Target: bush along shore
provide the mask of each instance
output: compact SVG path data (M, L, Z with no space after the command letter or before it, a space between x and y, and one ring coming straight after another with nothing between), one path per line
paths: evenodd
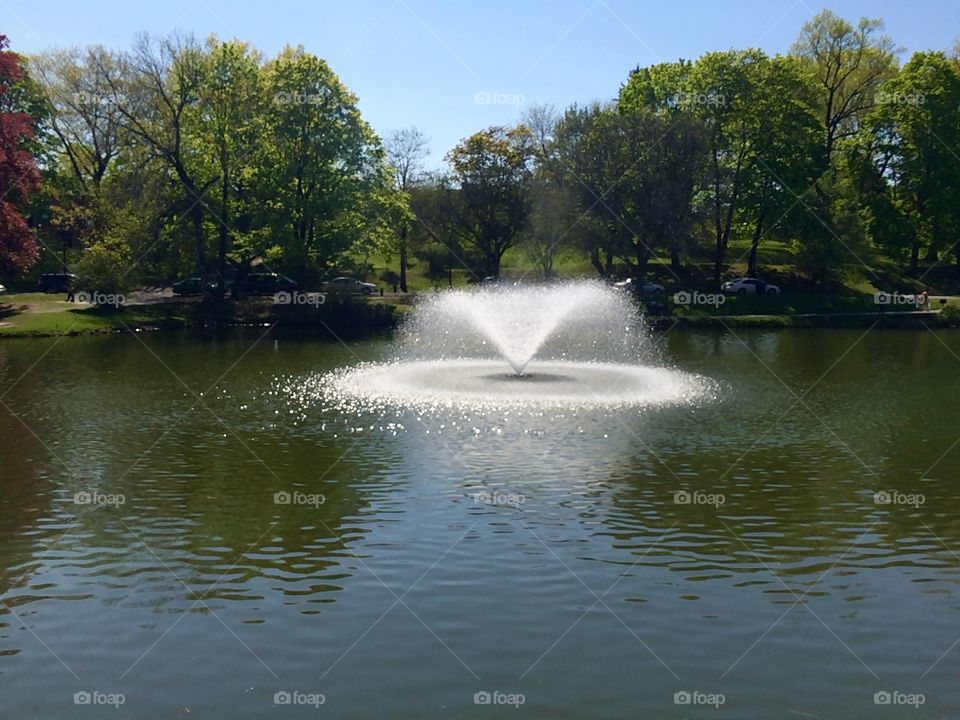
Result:
M98 306L72 303L37 293L0 297L0 338L63 336L190 328L213 331L228 327L270 325L332 336L355 336L389 331L397 327L415 302L416 294L363 298L302 294L302 302L276 302L273 297L218 301L211 298L165 298L161 301ZM655 330L678 329L789 328L866 328L875 327L912 329L960 327L960 301L931 299L929 309L899 310L857 301L830 306L799 307L790 299L766 308L764 299L732 298L721 307L681 307L669 301L649 303L643 308L645 323Z

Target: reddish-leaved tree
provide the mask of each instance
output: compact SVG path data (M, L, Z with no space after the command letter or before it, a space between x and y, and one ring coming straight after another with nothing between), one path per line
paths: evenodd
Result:
M40 186L40 174L35 159L27 146L34 137L34 117L22 110L18 85L23 78L20 56L8 49L9 44L6 36L0 34L0 274L15 274L24 271L35 263L39 255L35 236L30 229L24 216L24 210L31 194Z

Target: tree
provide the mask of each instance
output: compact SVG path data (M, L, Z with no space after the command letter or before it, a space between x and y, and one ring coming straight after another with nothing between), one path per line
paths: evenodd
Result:
M603 174L607 183L606 188L591 188L591 193L599 199L593 210L618 239L614 244L623 260L634 266L633 273L639 282L644 279L648 262L657 250L669 248L688 228L694 191L705 145L702 127L689 117L670 118L649 110L624 110L619 113L611 110L601 114L588 137L588 148L593 147L596 154L604 153L608 166Z
M513 128L493 127L475 134L460 143L447 156L454 180L458 187L458 230L469 246L478 253L485 273L498 278L503 254L513 245L526 223L529 210L533 153L531 132L523 125Z
M32 57L30 65L33 76L42 84L51 109L45 129L56 138L59 150L65 158L64 165L83 190L89 192L99 189L112 163L116 159L124 144L121 112L114 100L108 78L117 74L117 54L99 46L92 46L83 51L78 48L48 51Z
M387 161L394 171L394 182L396 190L409 198L410 191L423 177L423 162L429 153L429 139L417 128L413 126L393 132L386 140L386 155ZM407 270L411 224L415 218L406 213L400 213L396 227L396 239L395 246L399 255L399 285L402 292L407 292Z
M822 89L821 106L824 126L824 146L828 157L833 155L838 140L853 136L874 104L876 94L881 84L896 73L896 49L891 39L881 34L885 26L881 20L861 18L856 27L829 10L824 10L804 25L799 38L792 47L792 53L806 60L816 80Z
M827 172L816 185L798 198L798 206L804 209L796 213L792 223L794 235L793 245L797 253L799 266L809 274L814 283L827 287L829 283L836 280L845 272L851 261L861 263L866 249L866 236L860 200L848 174L844 172Z
M384 207L384 193L391 182L380 141L360 115L355 96L346 88L324 60L306 52L302 47L287 47L264 69L266 93L270 100L266 114L269 135L263 148L265 155L262 179L272 208L272 223L284 249L284 259L304 281L308 267L324 273L338 263L359 243L371 241L373 230L381 228L377 210Z
M610 192L617 188L618 177L612 177L616 172L609 154L605 152L597 153L595 126L603 115L610 112L610 108L595 103L582 107L572 104L556 122L550 146L551 167L561 186L565 188L576 198L575 209L577 214L572 232L576 233L575 240L589 256L591 264L601 278L609 278L613 273L615 258L620 254L619 241L619 225L614 225L603 204Z
M761 99L761 79L768 59L760 50L710 52L699 58L691 71L688 101L706 125L708 141L707 177L702 194L706 200L712 219L714 239L714 283L719 286L735 218L741 209L749 187L756 182L757 175L766 171L757 161L756 149L759 139L763 103Z
M202 81L199 87L199 119L194 130L204 155L212 160L219 186L217 210L215 217L217 232L217 262L218 292L222 296L224 292L228 257L231 247L236 199L244 196L250 176L251 155L262 135L263 102L260 87L260 57L250 46L239 41L220 42L212 36L208 41L204 60Z
M449 176L441 172L425 173L420 182L412 187L409 196L410 212L416 220L411 229L411 245L417 258L427 265L425 274L437 287L444 279L452 287L452 270L457 267L463 267L471 273L474 280L481 280L482 276L476 274L464 260L466 253L459 243L458 192L451 185Z
M36 118L24 109L29 105L27 96L26 77L20 56L10 50L6 36L0 35L0 273L11 274L23 272L35 263L39 255L36 240L24 216L24 212L31 195L39 188L40 174L33 154Z
M555 259L567 248L563 241L575 230L579 214L576 207L576 197L570 189L558 183L552 175L546 172L537 172L532 180L531 207L527 226L523 233L521 245L528 259L537 269L544 280L549 280L553 277Z
M206 64L203 48L191 37L174 36L158 39L143 35L138 38L131 52L123 54L108 65L102 62L97 68L110 92L110 103L119 111L125 131L143 147L148 157L163 164L175 177L184 194L182 206L190 220L194 246L195 272L203 277L207 271L207 239L205 226L206 206L203 198L219 177L208 163L200 162L191 140L191 130L197 118Z
M521 243L527 258L537 269L544 280L553 278L555 259L577 242L582 242L582 232L585 224L580 222L583 213L578 206L578 189L571 183L573 179L558 150L557 133L561 117L551 105L533 105L524 113L523 124L530 129L533 140L535 167L532 183L530 216Z
M926 245L930 259L935 259L946 241L952 241L960 232L960 161L957 156L960 145L960 120L956 111L960 104L960 79L944 52L916 52L898 75L884 83L880 102L870 117L874 136L878 139L874 156L887 183L893 206L909 218L915 231L912 237L908 272L916 275L921 247Z
M753 226L747 272L749 276L757 276L758 249L761 240L767 231L779 231L778 225L806 209L797 193L804 194L826 169L826 156L819 142L821 127L819 120L816 92L796 58L777 56L764 63L761 69L758 92L754 94L758 119L757 134L750 161L755 166L744 191L743 210L744 221Z

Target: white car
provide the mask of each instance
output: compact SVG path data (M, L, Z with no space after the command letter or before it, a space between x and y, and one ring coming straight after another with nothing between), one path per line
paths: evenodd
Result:
M0 285L0 295L3 295L6 291L6 287L1 284Z
M739 278L734 280L723 283L721 288L724 293L744 295L746 294L771 295L779 294L781 291L780 287L755 278Z
M332 293L359 294L370 295L376 293L378 289L376 285L370 283L366 283L354 278L346 277L338 277L323 284L323 290Z
M641 294L661 294L665 293L665 287L660 284L648 281L644 281L640 289ZM628 291L635 292L637 287L632 277L620 282L614 283L615 288Z

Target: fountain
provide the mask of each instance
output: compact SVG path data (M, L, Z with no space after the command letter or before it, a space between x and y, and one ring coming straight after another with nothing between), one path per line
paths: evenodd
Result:
M420 301L400 332L398 355L391 361L363 363L328 374L319 381L325 395L366 405L510 407L523 406L646 406L688 403L707 395L712 386L706 379L666 367L660 362L634 303L627 295L598 282L581 281L546 285L486 287L433 294Z

